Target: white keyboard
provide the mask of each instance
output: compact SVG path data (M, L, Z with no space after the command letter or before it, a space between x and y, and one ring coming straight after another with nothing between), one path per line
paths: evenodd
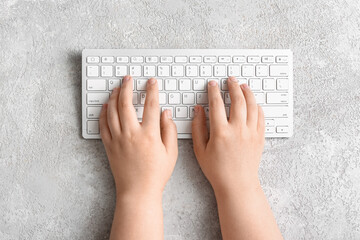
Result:
M218 82L224 101L226 111L229 115L230 101L227 85L227 76L234 76L239 80L240 84L247 83L254 93L258 104L262 105L265 115L266 137L290 137L293 132L293 58L291 50L263 49L84 49L82 55L82 136L87 139L100 139L98 120L102 104L106 103L113 89L121 85L122 77L128 74L132 76L134 80L133 88L134 92L133 103L140 122L144 107L146 80L154 76L158 81L160 110L168 109L172 110L174 120L177 126L179 139L191 138L191 121L196 103L203 105L208 116L207 82L214 79Z

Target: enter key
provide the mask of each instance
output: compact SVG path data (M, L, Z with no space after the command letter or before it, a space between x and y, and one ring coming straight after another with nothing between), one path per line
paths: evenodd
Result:
M267 103L270 104L284 104L288 103L288 93L267 93L266 100Z

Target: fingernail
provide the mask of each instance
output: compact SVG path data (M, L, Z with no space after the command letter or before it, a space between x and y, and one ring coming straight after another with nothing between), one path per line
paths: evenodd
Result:
M172 119L172 114L171 110L166 110L166 116L170 119Z
M246 84L241 84L241 87L244 89L248 89L249 88L247 84L245 83Z
M130 80L130 76L126 75L125 77L124 75L123 82L125 82Z
M217 84L217 82L213 80L211 80L210 82L209 80L209 85L212 86L216 86Z
M238 80L234 77L229 77L229 80L233 82L238 82Z
M151 85L152 85L156 83L156 79L152 78L151 78L148 80L148 84Z

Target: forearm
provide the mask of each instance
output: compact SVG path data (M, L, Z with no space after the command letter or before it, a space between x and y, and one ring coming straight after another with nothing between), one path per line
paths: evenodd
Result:
M161 194L146 195L139 194L135 195L120 195L117 197L115 213L112 226L110 240L125 239L130 240L135 239L157 239L155 240L163 239L163 223L162 202L162 198Z
M215 191L218 207L221 229L224 240L231 239L282 239L282 236L278 228L274 217L261 187L259 183L257 183L251 187L240 187L236 189L219 191Z

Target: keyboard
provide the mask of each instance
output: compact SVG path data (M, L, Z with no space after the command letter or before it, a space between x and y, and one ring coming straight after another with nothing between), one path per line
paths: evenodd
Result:
M290 137L293 133L293 55L290 50L282 49L84 49L82 53L82 136L87 139L99 139L99 116L102 104L106 103L113 89L121 85L122 77L130 74L133 78L133 104L139 121L141 121L146 95L146 83L149 78L154 77L158 80L159 92L160 112L169 108L172 112L174 121L177 127L179 139L191 138L191 123L194 113L194 106L198 104L203 105L207 116L209 112L207 94L207 83L212 80L217 81L222 95L227 116L231 105L227 84L227 76L234 76L239 80L239 84L247 83L254 94L257 102L263 108L265 117L265 137L272 138Z

